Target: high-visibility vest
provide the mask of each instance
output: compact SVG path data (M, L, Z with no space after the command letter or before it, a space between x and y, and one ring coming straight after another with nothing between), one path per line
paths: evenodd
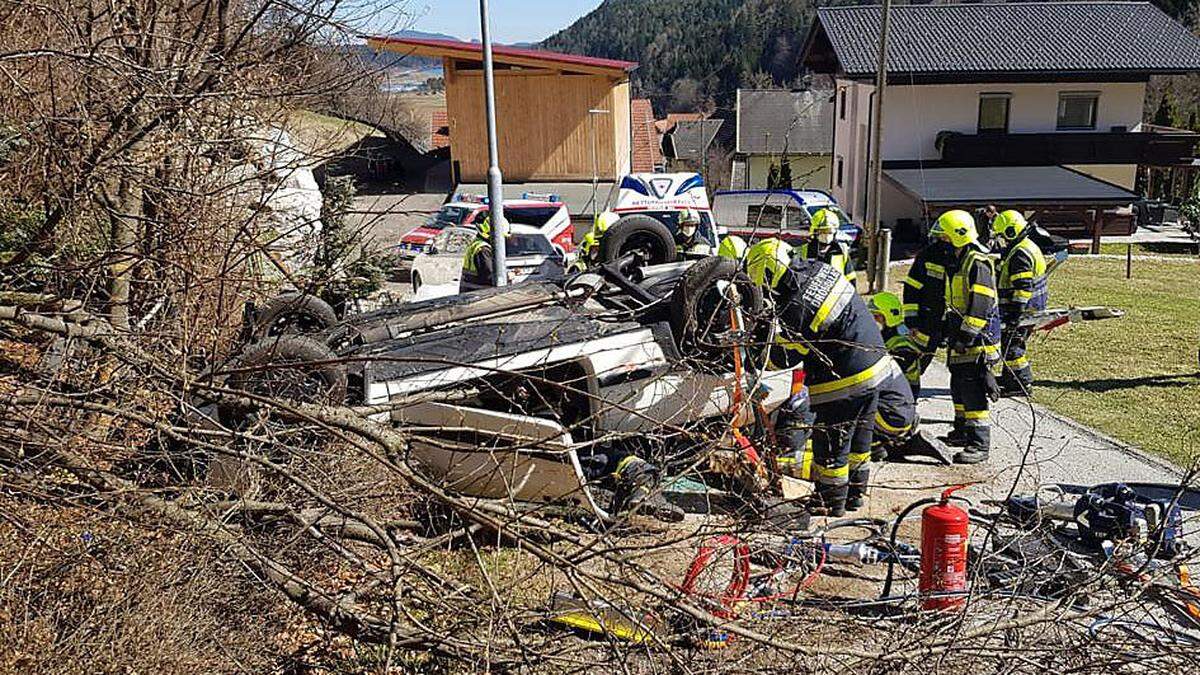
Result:
M805 258L819 260L828 264L843 274L847 281L854 282L857 276L853 260L848 247L842 242L836 241L829 245L823 250L818 242L809 241L800 247L800 256Z
M1001 262L998 287L1000 305L1020 305L1029 310L1038 310L1045 309L1048 297L1045 257L1037 244L1024 236L1011 246Z
M478 253L485 249L490 249L491 245L488 241L477 237L468 244L464 254L462 268L464 275L476 276L478 272L476 261L476 257Z

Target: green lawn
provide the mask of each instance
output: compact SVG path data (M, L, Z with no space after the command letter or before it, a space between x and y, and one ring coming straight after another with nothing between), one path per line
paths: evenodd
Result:
M1133 261L1133 279L1124 279L1124 260L1085 260L1075 257L1051 278L1051 305L1107 305L1127 310L1124 318L1068 326L1034 338L1030 352L1034 363L1038 402L1094 428L1180 463L1200 459L1200 367L1197 363L1197 351L1200 347L1200 263L1184 261Z

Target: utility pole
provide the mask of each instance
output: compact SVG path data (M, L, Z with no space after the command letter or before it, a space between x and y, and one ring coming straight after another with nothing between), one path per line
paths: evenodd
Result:
M506 285L507 279L505 243L507 231L507 223L504 218L502 182L503 178L499 165L494 84L494 75L488 0L480 0L481 39L483 59L483 72L489 159L489 166L487 174L489 207L491 226L491 237L493 252L493 284L498 287Z
M871 159L869 163L868 208L866 227L868 252L868 279L871 292L879 292L886 284L887 267L890 251L882 249L880 235L882 160L883 102L886 85L889 29L892 0L883 0L881 10L881 29L875 90L872 105L872 118Z

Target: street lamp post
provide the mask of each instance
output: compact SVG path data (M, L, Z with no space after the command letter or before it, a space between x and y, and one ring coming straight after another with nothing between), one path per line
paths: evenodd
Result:
M494 267L493 272L493 282L495 286L505 286L507 281L505 238L507 231L507 223L504 218L502 181L503 177L499 166L494 83L494 75L488 0L480 0L481 39L483 59L483 70L489 161L489 166L487 174L489 206Z

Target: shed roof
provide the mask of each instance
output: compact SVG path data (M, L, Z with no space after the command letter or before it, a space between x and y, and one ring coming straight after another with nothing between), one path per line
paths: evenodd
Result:
M532 49L495 45L492 50L495 63L531 67L552 68L568 72L622 76L637 68L636 62L590 57ZM482 43L440 39L409 38L386 36L367 37L368 44L372 49L389 51L415 56L453 58L474 61L482 61Z
M1017 74L1034 75L1135 74L1182 73L1200 70L1200 39L1155 6L1145 2L1016 2L997 4L906 5L892 8L888 61L888 74ZM804 62L817 72L839 72L851 77L875 77L881 18L880 6L821 7L806 42Z
M1026 204L1071 204L1124 205L1139 200L1138 195L1117 186L1060 166L1039 166L1035 167L995 167L900 169L884 169L885 176L898 187L921 201L930 204L961 205L982 205L991 203Z
M833 136L833 92L828 90L791 91L781 90L756 90L740 89L737 94L737 152L747 154L777 154L785 151L789 154L827 154L832 152Z
M724 123L723 119L680 120L664 139L664 149L669 143L671 156L677 159L700 161L704 158L706 152L713 142Z

